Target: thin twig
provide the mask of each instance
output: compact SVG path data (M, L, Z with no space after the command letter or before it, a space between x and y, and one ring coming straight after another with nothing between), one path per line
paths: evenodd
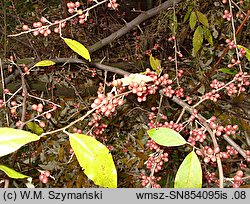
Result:
M4 74L3 68L1 60L1 59L0 57L0 62L1 76L2 83L3 97L3 101L5 104L6 100L6 95L4 91L5 87ZM6 118L7 126L9 126L9 118L7 113L5 114Z
M24 76L24 72L23 74L22 70L19 65L15 64L15 65L19 71L21 76L22 88L23 92L22 93L23 98L22 105L22 111L21 122L22 122L20 126L19 125L19 129L23 129L23 125L22 125L25 120L26 116L27 102L26 104L27 99L27 95L28 93L26 84Z

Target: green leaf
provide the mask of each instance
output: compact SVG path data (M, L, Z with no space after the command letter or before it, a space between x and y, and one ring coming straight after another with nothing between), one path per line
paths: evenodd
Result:
M198 26L194 33L193 38L193 44L194 54L195 56L200 49L203 43L203 28L200 26Z
M150 64L153 70L154 70L159 74L160 73L162 69L161 68L161 64L160 60L152 56L152 54L150 54L150 56L149 61L150 59Z
M205 27L203 28L204 30L204 36L207 41L208 41L211 46L213 46L213 38L211 33L209 29Z
M165 128L161 127L162 128L154 128L147 131L148 134L150 138L154 140L157 144L165 146L178 146L186 144L186 140L177 132L174 130L169 128Z
M79 134L70 134L69 138L71 146L73 149L80 165L83 169L88 178L92 180L95 184L103 187L116 188L117 186L117 173L112 156L109 151L107 147L92 137L87 135Z
M250 50L247 48L243 46L239 45L237 45L238 48L241 49L239 48L244 48L245 52L246 50L246 55L245 55L249 62L250 62Z
M189 24L191 29L193 30L195 28L197 21L197 17L194 11L192 11L189 19Z
M227 74L236 75L238 72L235 70L233 70L229 68L222 68L218 70L220 71Z
M0 128L0 157L8 154L13 152L17 150L22 146L30 142L36 141L40 139L40 137L36 135L26 131L22 130L4 127L2 128Z
M16 179L22 179L30 177L28 176L27 176L18 172L17 172L14 170L6 166L2 165L0 165L0 170L4 172L8 175L8 177Z
M200 162L197 156L193 150L192 152L187 155L184 160L181 164L177 172L175 179L174 188L201 188L202 186L202 171Z
M44 60L39 62L38 62L33 66L50 66L56 64L56 63L50 60Z
M42 135L40 134L44 133L44 130L37 124L33 122L30 122L25 125L29 128L27 129L29 129L34 133L38 135Z
M206 16L207 15L205 15L199 11L196 11L196 14L199 21L201 23L206 27L208 28L209 26L208 20Z
M89 60L89 62L91 61L90 54L86 47L79 42L71 39L65 38L63 38L63 39L68 46L75 52L87 60Z
M184 18L184 23L187 21L190 16L193 9L193 6L189 6L188 9L188 10L185 15Z

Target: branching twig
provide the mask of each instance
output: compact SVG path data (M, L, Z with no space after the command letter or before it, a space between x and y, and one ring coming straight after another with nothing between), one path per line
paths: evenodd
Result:
M206 121L206 117L205 119L201 114L197 114L196 118L199 120L206 129L211 137L214 147L214 148L218 148L218 144L215 136L209 125ZM217 161L218 168L219 174L219 187L222 188L223 188L223 184L224 178L222 165L221 160L219 155L218 153L216 157ZM184 108L185 106L185 110L186 110L191 114L192 114L194 109L182 100L179 98L173 95L172 100ZM163 91L161 89L160 94L164 95Z
M71 20L71 19L76 17L80 14L76 13L72 15L67 18L57 21L53 23L52 23L47 20L47 21L49 24L38 28L30 29L26 31L21 32L16 34L8 35L8 37L14 37L29 33L31 32L38 31L41 29L47 29L52 26L57 25L59 25L64 22ZM99 2L96 4L82 11L83 13L87 13L88 12L94 8L108 1L109 0L104 0L100 2Z

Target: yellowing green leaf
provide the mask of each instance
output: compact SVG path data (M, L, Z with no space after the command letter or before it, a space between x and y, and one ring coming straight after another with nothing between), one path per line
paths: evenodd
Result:
M33 66L50 66L56 64L56 63L50 60L44 60L39 62L38 62Z
M157 144L165 146L178 146L186 144L186 140L177 132L174 130L170 128L166 128L160 127L162 128L154 128L147 131L148 134L150 138L156 142Z
M192 11L189 19L189 25L192 30L195 28L197 21L197 17L194 11Z
M40 139L40 137L36 135L26 131L22 130L4 127L2 128L0 128L0 157L8 154L13 152L17 150L22 146L30 142L36 141Z
M154 70L159 74L161 71L161 64L160 60L152 56L152 54L150 54L150 64L153 70Z
M92 137L87 135L79 134L70 134L69 138L71 147L72 147L79 163L87 177L92 180L95 184L103 187L116 188L117 186L117 173L112 156L107 147Z
M16 179L22 179L30 177L28 176L27 176L16 171L6 166L2 165L0 165L0 170L4 172L8 175L8 177Z
M75 52L87 60L91 61L91 60L89 52L86 47L79 42L68 38L63 38L63 39L68 46Z
M245 55L249 62L250 62L250 50L247 48L240 45L237 45L238 48L241 49L239 48L244 48L245 52L246 50L246 55Z
M42 135L40 134L44 133L43 129L37 124L33 122L30 122L25 125L34 133L38 135Z
M195 56L200 49L203 43L203 28L200 26L198 26L195 31L193 37L193 44L194 54Z
M196 14L199 22L203 24L204 26L208 28L209 26L208 20L206 16L207 15L205 15L199 11L196 11Z
M196 154L193 151L187 155L181 164L177 172L175 179L174 188L201 188L202 186L202 171L200 162Z
M204 30L204 35L205 39L209 42L209 44L213 46L213 38L211 33L209 29L205 27Z

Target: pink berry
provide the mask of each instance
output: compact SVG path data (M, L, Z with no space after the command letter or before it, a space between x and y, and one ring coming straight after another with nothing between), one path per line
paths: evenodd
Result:
M30 30L29 29L28 25L23 25L22 27L24 31Z
M45 124L42 120L39 124L40 127L43 128L45 127Z
M49 119L52 117L51 113L46 113L46 118Z
M237 176L242 177L243 177L243 171L240 170L239 169L236 173Z
M48 177L44 176L44 178L40 181L45 184L48 183Z
M50 176L50 172L47 170L45 170L44 173L45 176L49 177Z
M38 107L36 104L33 104L32 106L32 110L35 110L36 111Z

